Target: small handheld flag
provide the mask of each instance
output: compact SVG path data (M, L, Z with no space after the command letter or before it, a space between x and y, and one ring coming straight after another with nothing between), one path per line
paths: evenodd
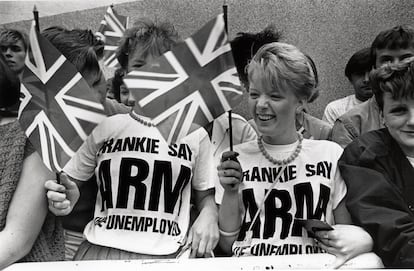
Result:
M27 54L23 74L21 89L23 96L19 110L19 121L27 136L38 152L46 166L52 171L60 172L65 165L81 145L88 135L99 122L105 118L104 109L97 99L87 83L72 64L45 38L36 31L34 21L30 33L30 47Z
M105 42L103 61L104 59L104 65L108 67L115 68L120 67L116 57L116 51L119 45L119 43L124 34L124 33L128 26L129 17L120 15L110 6L107 10L103 20L102 19L100 27L96 35Z
M35 23L35 27L38 32L40 31L39 18L39 13L36 7L36 5L34 5L33 12L34 19Z
M222 13L209 22L197 32L154 61L124 76L124 82L135 97L137 102L136 106L140 107L146 116L150 118L164 136L168 143L175 142L201 126L205 126L240 102L242 97L242 93L230 46L228 42Z

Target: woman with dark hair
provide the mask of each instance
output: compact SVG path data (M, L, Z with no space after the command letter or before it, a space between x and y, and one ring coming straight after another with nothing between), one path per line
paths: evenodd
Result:
M7 108L17 103L19 98L20 85L14 73L9 68L0 53L0 107L3 107L0 117L0 244L0 270L17 261L54 261L63 260L64 251L62 230L54 216L49 213L43 185L47 179L53 179L54 175L45 166L40 157L28 141L18 122L16 114L7 110Z
M120 68L115 71L115 72L111 82L112 88L112 92L114 96L114 99L120 103L132 107L135 105L135 100L133 96L129 90L125 85L123 81L123 77L124 77L126 73L124 69Z

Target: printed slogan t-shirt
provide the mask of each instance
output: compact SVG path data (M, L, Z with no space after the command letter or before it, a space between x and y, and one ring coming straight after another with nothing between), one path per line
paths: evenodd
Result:
M97 199L95 207L94 219L85 227L84 234L89 242L100 245L138 253L157 255L166 255L176 252L185 239L189 223L191 188L203 191L214 187L214 181L211 174L214 172L210 142L207 134L204 129L199 129L181 140L180 143L168 145L156 127L147 127L135 120L128 113L109 117L96 127L75 155L66 166L64 170L71 177L85 182L95 173L97 177L98 187Z
M313 238L298 224L295 218L306 219L318 219L334 225L333 210L337 207L346 194L346 187L337 167L337 162L343 150L338 144L323 140L313 140L303 139L301 151L295 161L288 165L265 201L251 232L252 237L249 242L246 233L257 210L282 167L274 165L265 158L259 149L256 140L234 146L234 150L240 154L238 157L243 171L242 182L239 189L242 209L242 226L238 237L233 246L233 255L240 256L248 256L304 254L323 252L315 243ZM298 142L288 145L270 145L263 143L269 154L276 159L285 159L294 151Z

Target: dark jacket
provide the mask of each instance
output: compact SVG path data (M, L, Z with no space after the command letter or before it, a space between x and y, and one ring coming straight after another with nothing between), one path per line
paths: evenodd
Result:
M414 269L414 169L399 146L386 129L369 132L359 137L345 148L344 152L339 162L339 167L348 189L346 204L354 222L365 229L372 237L374 241L374 251L382 260L386 267L399 268L408 267Z

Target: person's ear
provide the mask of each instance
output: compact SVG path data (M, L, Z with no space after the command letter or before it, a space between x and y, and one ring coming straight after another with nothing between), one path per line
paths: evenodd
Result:
M297 114L303 112L301 111L306 111L306 102L304 100L300 99L299 101L299 105L297 106L296 111Z

